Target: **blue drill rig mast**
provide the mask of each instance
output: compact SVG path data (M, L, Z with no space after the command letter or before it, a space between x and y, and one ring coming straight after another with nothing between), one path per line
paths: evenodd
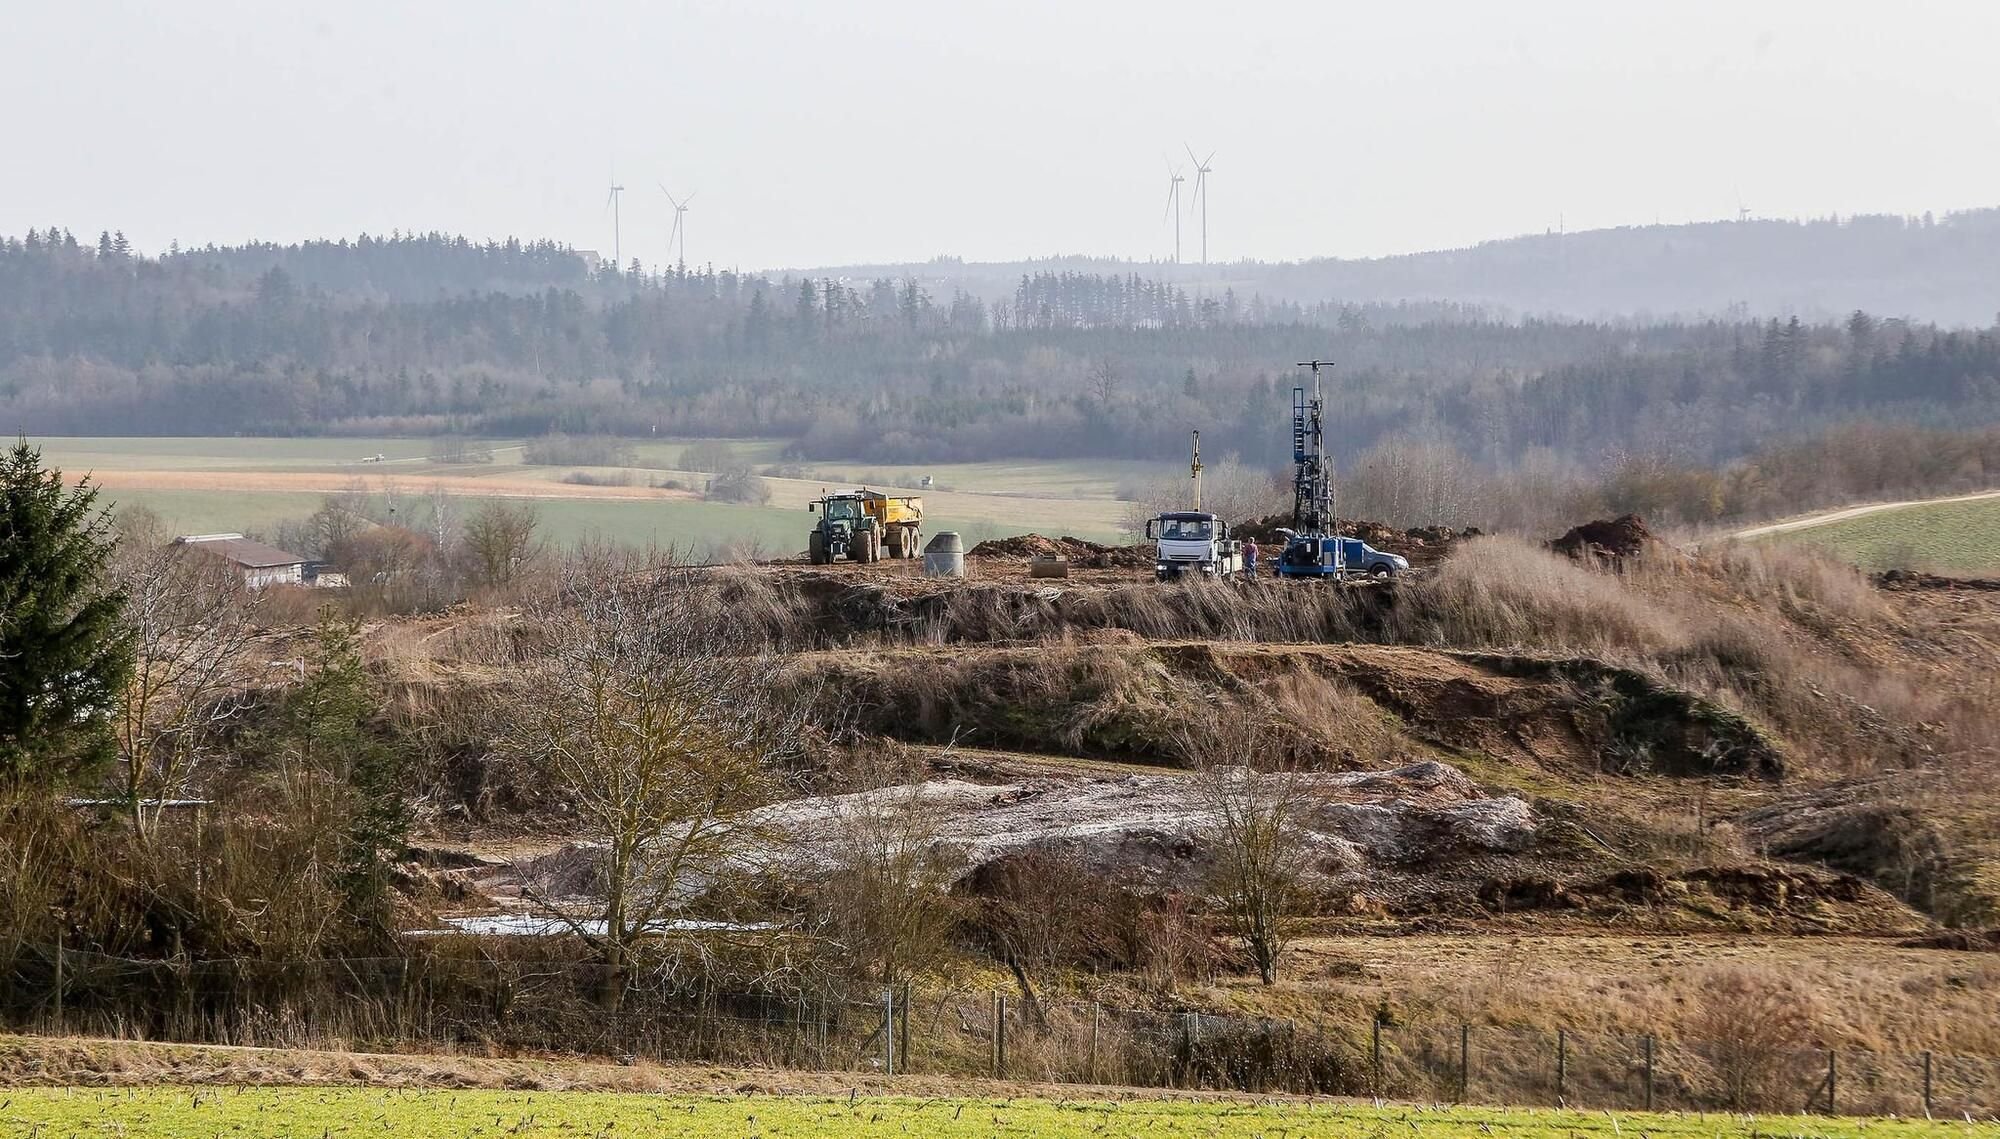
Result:
M1312 368L1313 388L1310 400L1304 387L1295 387L1293 426L1295 477L1294 529L1301 534L1331 534L1335 528L1332 491L1332 474L1324 448L1324 403L1319 369L1332 367L1331 362L1314 360L1297 365Z
M1293 572L1338 576L1345 572L1343 543L1322 541L1337 534L1333 500L1332 470L1325 448L1324 400L1320 369L1333 367L1332 362L1317 359L1297 364L1312 371L1313 384L1310 399L1304 386L1294 388L1293 440L1295 469L1293 525L1285 553L1280 557L1280 573ZM1332 565L1326 565L1326 553L1332 556Z

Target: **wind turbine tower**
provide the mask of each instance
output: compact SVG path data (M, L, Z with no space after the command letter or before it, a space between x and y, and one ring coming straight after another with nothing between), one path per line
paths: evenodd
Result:
M1210 173L1213 151L1205 158L1196 158L1191 148L1184 143L1196 171L1193 199L1199 206L1201 225L1201 260L1203 265L1208 264L1207 233L1207 221L1206 212L1208 201L1206 190L1206 177Z
M613 264L619 271L623 271L620 225L620 217L619 198L625 188L616 182L614 175L609 188L607 204L614 216L614 249Z
M674 208L675 212L674 222L669 237L669 243L672 247L678 239L677 263L684 268L686 263L685 256L685 229L684 216L688 209L688 205L695 195L690 193L686 199L676 199L662 182L657 184Z
M1173 216L1175 241L1174 264L1181 262L1181 235L1180 188L1185 179L1180 170L1170 165L1170 184L1167 202L1167 212Z

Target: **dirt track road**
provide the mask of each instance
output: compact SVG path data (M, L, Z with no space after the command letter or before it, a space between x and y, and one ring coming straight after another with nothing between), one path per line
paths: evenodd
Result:
M1748 539L1818 527L1876 513L1912 507L1975 501L2000 498L2000 491L1986 491L1970 494L1930 499L1868 504L1798 517L1739 530L1728 535L1734 539Z

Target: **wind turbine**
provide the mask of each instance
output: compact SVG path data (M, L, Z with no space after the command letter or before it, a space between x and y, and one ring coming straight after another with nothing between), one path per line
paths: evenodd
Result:
M1170 184L1166 210L1172 215L1174 220L1175 240L1174 264L1178 264L1181 260L1180 203L1180 185L1186 180L1178 168L1169 163L1170 175Z
M674 222L668 239L671 247L678 238L679 245L677 256L678 264L685 268L685 244L684 216L695 194L690 193L686 199L676 199L663 183L656 183L675 209Z
M620 271L623 271L620 225L619 197L625 188L616 182L614 173L610 184L607 204L614 216L614 247L613 266Z
M1194 200L1199 203L1201 219L1201 258L1203 266L1208 264L1206 210L1208 199L1205 188L1206 176L1210 173L1213 151L1205 158L1197 159L1191 148L1184 143L1190 158L1195 164L1196 174L1193 195Z

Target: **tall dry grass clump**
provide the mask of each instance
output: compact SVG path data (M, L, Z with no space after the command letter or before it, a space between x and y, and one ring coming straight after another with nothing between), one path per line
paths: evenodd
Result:
M1455 647L1541 649L1598 654L1645 655L1684 644L1690 635L1685 620L1636 594L1613 572L1566 558L1514 538L1494 536L1467 542L1431 577L1402 588L1392 626L1397 641Z

